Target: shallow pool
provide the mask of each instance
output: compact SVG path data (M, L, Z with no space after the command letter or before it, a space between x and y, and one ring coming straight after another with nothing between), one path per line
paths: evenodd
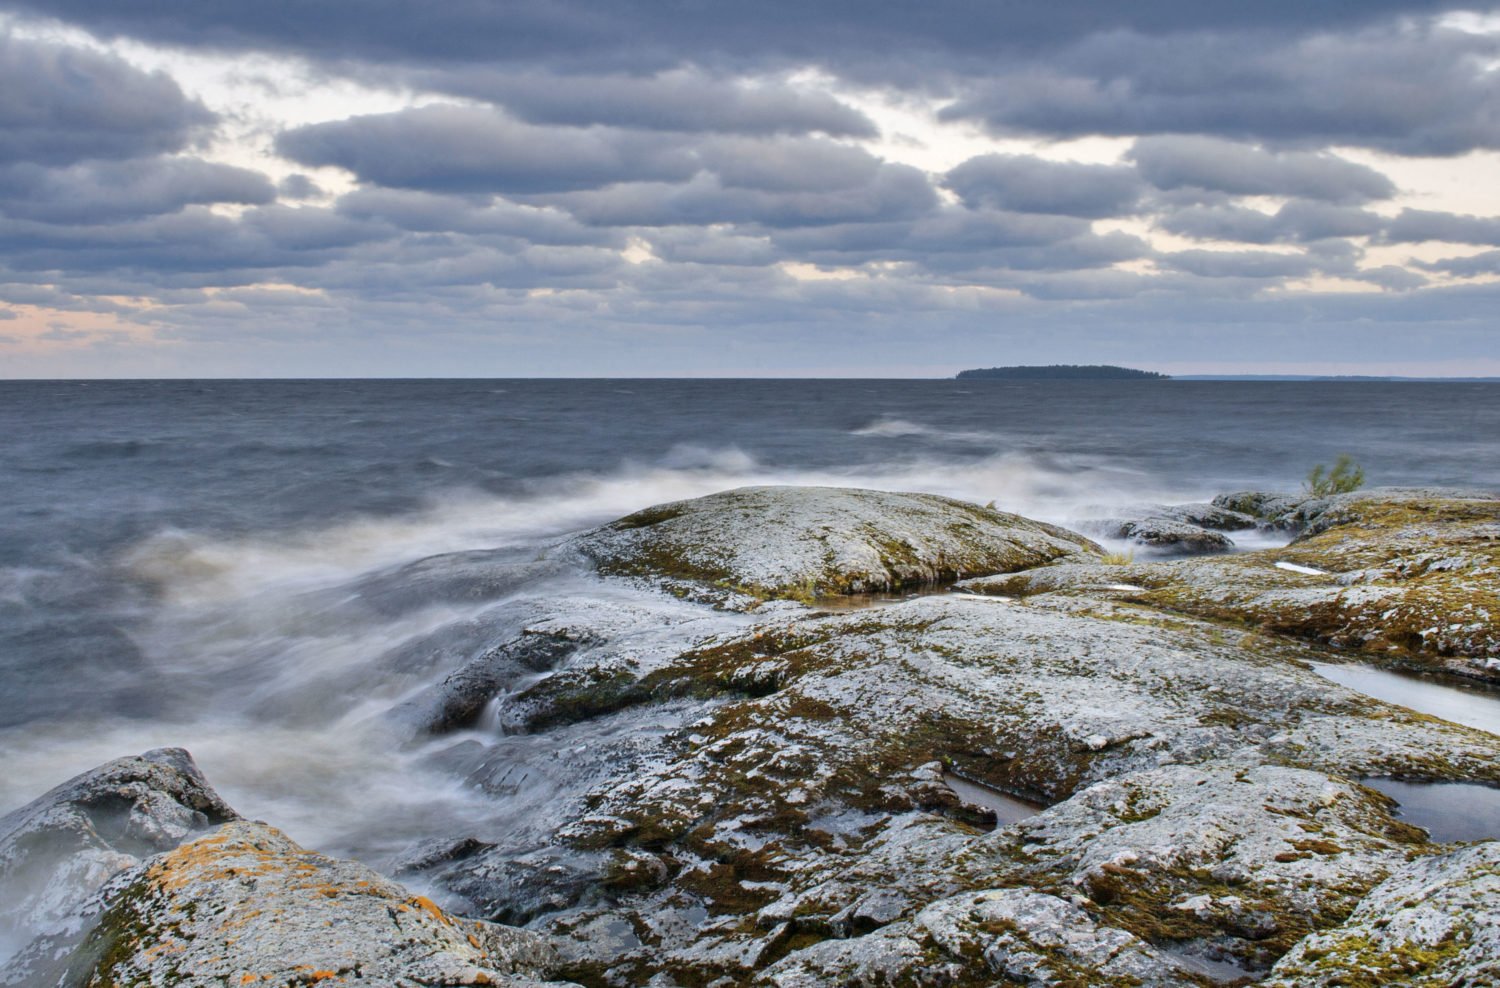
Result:
M1325 678L1371 697L1447 720L1500 735L1500 697L1486 691L1442 684L1417 676L1402 674L1357 664L1312 663L1314 671Z
M1482 840L1500 838L1500 789L1473 783L1419 783L1380 778L1362 779L1363 784L1390 796L1400 804L1398 818L1427 830L1433 840L1444 842Z
M951 773L944 773L943 781L964 803L990 811L995 814L997 827L1004 827L1035 815L1044 808L1000 791L968 780Z

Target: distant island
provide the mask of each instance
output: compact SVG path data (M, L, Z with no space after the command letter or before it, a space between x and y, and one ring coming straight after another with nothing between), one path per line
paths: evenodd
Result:
M957 379L1046 380L1164 380L1169 379L1169 375L1136 369L1110 365L1047 365L1043 366L1012 366L963 370L956 375Z

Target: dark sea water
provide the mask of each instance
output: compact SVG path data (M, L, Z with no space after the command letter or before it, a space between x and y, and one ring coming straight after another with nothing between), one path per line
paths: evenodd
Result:
M1247 486L1295 490L1310 467L1347 451L1365 466L1371 483L1500 487L1500 384L1149 382L499 380L495 381L344 381L0 382L0 760L0 813L104 759L167 743L188 747L234 805L326 850L378 858L422 831L423 813L488 813L447 780L409 770L404 752L373 747L356 728L452 667L462 648L414 668L380 660L456 627L473 628L490 604L458 593L408 600L389 590L406 564L441 553L492 548L500 558L531 559L555 538L654 503L752 483L816 483L941 492L1064 524L1113 503L1192 500ZM544 606L549 595L603 593L582 575L552 575L523 590Z

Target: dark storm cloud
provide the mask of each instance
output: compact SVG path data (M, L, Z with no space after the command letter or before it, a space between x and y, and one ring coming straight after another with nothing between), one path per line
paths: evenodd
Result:
M322 190L312 178L304 174L297 173L287 176L277 184L277 190L282 196L293 199L315 198L322 194Z
M251 170L187 158L145 158L125 161L95 161L54 169L26 163L0 169L0 214L19 219L92 224L173 212L192 204L227 203L257 205L272 202L276 193L267 177Z
M653 253L661 260L672 263L741 267L758 267L768 265L779 259L780 255L767 237L732 234L718 229L687 226L654 230L650 234L650 243Z
M873 137L878 131L868 116L828 94L775 82L751 82L715 76L698 69L681 70L650 76L569 75L539 71L515 73L484 67L467 67L449 71L418 74L413 80L423 87L501 104L519 118L530 122L579 126L604 125L673 132L714 132L771 135L821 132L832 136Z
M996 133L1027 133L1047 136L1193 134L1319 147L1334 144L1365 146L1409 154L1452 154L1478 147L1500 147L1500 76L1488 68L1500 52L1496 37L1401 22L1350 34L1289 37L1274 31L1234 30L1229 25L1196 34L1100 33L1047 58L1003 66L989 80L975 75L964 96L944 112L951 119L979 119Z
M1433 241L1455 243L1500 246L1500 217L1484 217L1423 210L1404 209L1388 226L1382 238L1387 243L1415 243Z
M186 98L177 84L165 75L144 73L113 56L45 42L24 41L0 32L0 164L24 162L61 166L92 158L118 159L178 150L185 146L193 132L215 119L203 106Z
M861 263L871 260L919 257L929 252L966 253L1054 245L1089 233L1089 223L1072 217L1011 213L992 210L975 211L960 207L948 207L923 217L906 222L850 223L776 233L775 242L792 251L830 259L837 254Z
M6 0L2 7L45 17L58 17L106 34L120 34L192 46L292 50L320 57L435 62L561 62L674 65L704 59L792 62L891 61L893 52L913 56L957 56L988 60L996 55L1059 45L1098 32L1127 31L1154 33L1207 29L1294 33L1354 26L1393 16L1432 14L1447 6L1426 0L1327 0L1317 3L1271 0L1256 4L1210 4L1195 0L1148 0L1127 4L1069 0L1030 4L996 3L991 0L938 0L925 4L872 4L864 0L781 0L666 3L655 0L484 0L423 4L402 0L271 0L256 4L203 2L199 0Z
M772 232L772 240L783 256L825 266L855 266L873 263L903 263L909 276L920 278L931 275L946 281L966 281L977 284L1011 283L1002 272L1096 268L1149 255L1151 249L1139 238L1121 233L1093 234L1087 221L1055 215L1007 213L991 210L973 211L960 207L949 207L912 221L844 224Z
M1391 197L1397 189L1390 179L1373 169L1323 152L1292 151L1276 152L1204 136L1147 137L1137 141L1129 155L1144 179L1156 188L1166 190L1186 188L1240 195L1293 196L1335 202L1360 202Z
M1025 155L986 154L969 159L951 170L943 183L971 207L992 207L1023 212L1048 213L1094 218L1119 216L1133 211L1145 188L1135 170L1129 167L1052 161Z
M619 181L685 179L695 172L698 164L675 144L644 134L612 129L542 127L517 120L495 110L467 106L433 105L399 112L362 116L285 131L276 142L280 153L305 165L331 165L348 169L364 181L390 186L452 192L538 193L597 187Z
M1265 359L1267 335L1239 329L1282 321L1356 327L1452 324L1492 331L1494 289L1464 293L1424 281L1496 273L1493 255L1363 269L1369 241L1500 244L1496 219L1410 211L1388 220L1366 207L1398 193L1387 176L1329 151L1347 144L1424 155L1500 146L1500 39L1436 27L1439 4L1344 0L1223 4L1184 1L906 4L623 0L478 0L420 5L410 0L269 0L270 6L161 0L0 0L0 9L64 18L106 37L111 32L195 48L308 55L308 77L465 101L293 127L274 146L305 169L273 187L263 175L188 157L244 130L209 133L214 119L170 81L86 50L8 40L0 50L0 297L141 319L182 340L401 338L404 344L528 334L558 367L612 334L634 347L655 327L777 349L782 368L816 355L825 331L856 340L872 326L944 346L999 312L1026 312L1040 335L1159 357L1233 322L1252 359ZM861 88L1000 134L1062 139L1103 133L1137 141L1124 164L1095 165L986 153L935 176L864 149L887 117ZM1163 250L1099 221L1121 216L1190 239L1297 250ZM1357 279L1391 291L1315 296L1305 278ZM660 371L650 356L629 356L592 372ZM850 276L802 280L799 262ZM321 165L352 172L355 190L321 173ZM1274 213L1248 208L1245 196L1274 197ZM138 296L155 304L137 311L117 303Z
M699 145L697 153L705 169L713 172L725 187L775 192L832 192L869 185L884 166L881 160L865 150L828 140L804 138L754 139L717 138Z

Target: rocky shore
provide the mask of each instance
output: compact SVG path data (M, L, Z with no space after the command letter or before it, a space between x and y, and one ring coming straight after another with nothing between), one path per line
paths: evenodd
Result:
M513 639L450 664L441 680L388 713L389 730L410 738L448 738L442 765L479 791L538 801L503 840L481 840L442 821L386 875L303 848L271 825L241 819L180 749L125 757L81 775L0 821L0 935L25 942L0 974L6 986L437 985L728 986L1273 986L1480 985L1500 983L1500 843L1438 843L1374 784L1380 779L1500 786L1500 736L1358 694L1318 674L1317 663L1355 662L1484 688L1500 686L1500 499L1470 491L1380 489L1320 499L1242 491L1206 505L1152 506L1089 531L1181 554L1116 565L1087 536L944 497L824 488L750 488L655 507L553 545L537 565L586 567L633 593L530 613ZM473 553L423 561L424 586L484 569ZM1284 532L1286 546L1231 553L1234 531ZM493 744L464 732L483 718Z

